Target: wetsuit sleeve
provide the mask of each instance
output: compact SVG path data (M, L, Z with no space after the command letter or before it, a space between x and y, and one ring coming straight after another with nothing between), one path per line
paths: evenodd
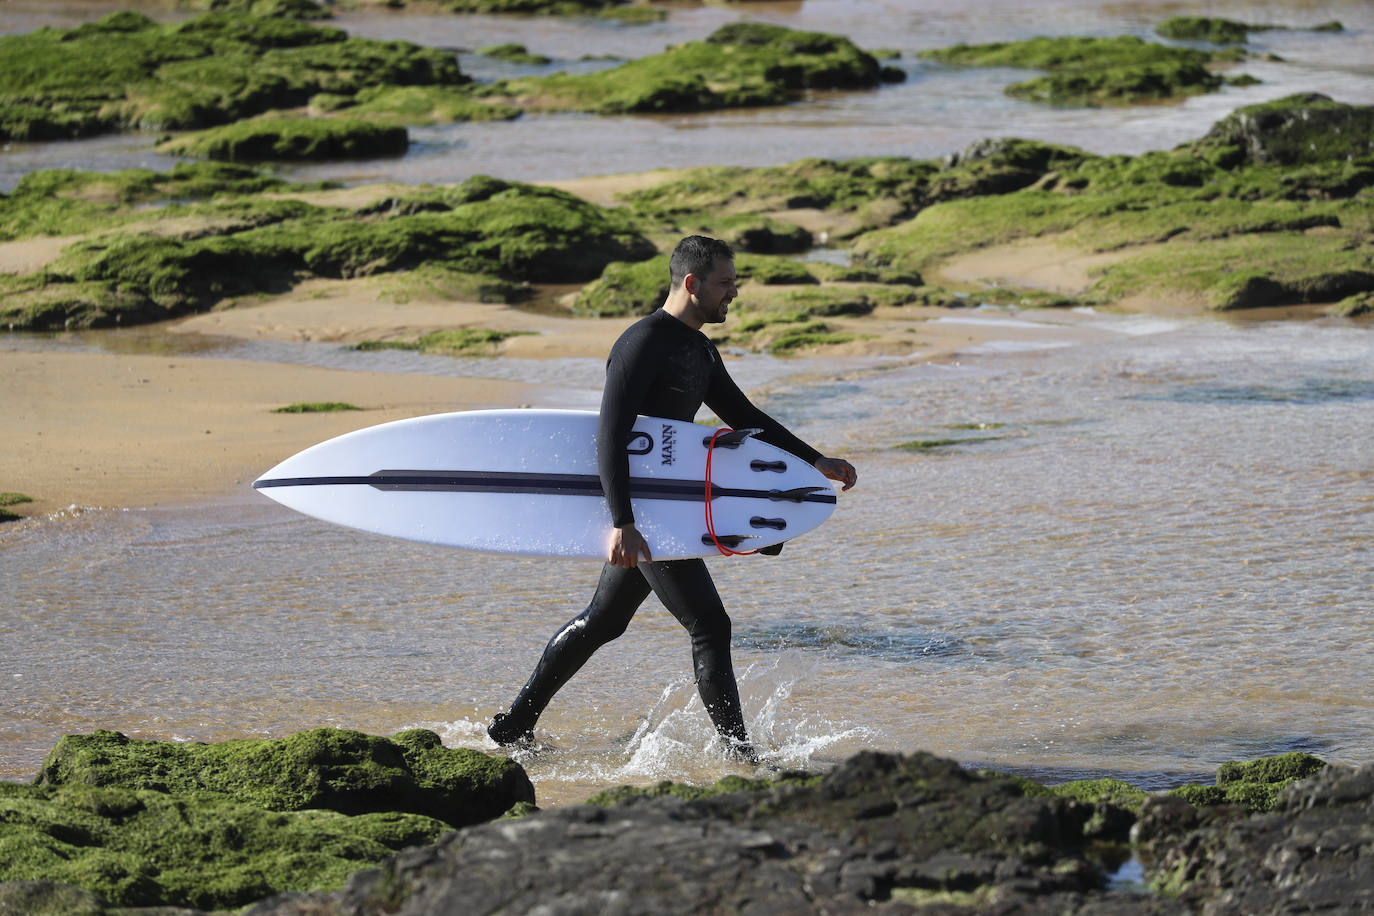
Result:
M598 470L613 522L617 528L634 523L630 497L628 452L624 448L640 410L644 395L650 388L662 360L654 358L650 334L633 337L626 335L616 342L608 359L606 379L600 411L597 442Z
M780 423L758 408L743 394L728 373L717 351L711 348L715 359L710 385L705 402L725 424L735 429L758 428L764 431L758 438L812 463L822 456L819 452L793 434Z

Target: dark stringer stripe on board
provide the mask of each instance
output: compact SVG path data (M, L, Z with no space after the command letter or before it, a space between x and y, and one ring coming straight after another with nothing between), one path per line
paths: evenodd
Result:
M330 476L285 478L257 480L253 485L255 489L281 487L360 485L391 491L459 492L484 492L543 495L582 495L599 497L604 495L599 477L594 475L484 471L383 470L367 476ZM837 499L830 487L800 487L791 490L728 488L712 484L711 498L732 497L767 499L773 501L834 503ZM644 498L702 501L703 483L695 481L633 477L631 481L631 495Z

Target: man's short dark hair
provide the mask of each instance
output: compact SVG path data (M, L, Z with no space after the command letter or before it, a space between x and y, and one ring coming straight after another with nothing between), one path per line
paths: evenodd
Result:
M676 247L670 259L670 280L671 288L675 289L681 286L686 276L690 274L703 278L709 274L720 259L733 260L735 254L728 244L720 240L702 236L695 235L683 238Z

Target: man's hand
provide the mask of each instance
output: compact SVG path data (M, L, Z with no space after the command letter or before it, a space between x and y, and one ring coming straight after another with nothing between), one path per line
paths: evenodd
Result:
M627 568L637 567L641 557L646 561L652 561L652 555L646 540L633 524L612 529L608 552L608 561L611 565Z
M842 490L847 490L853 487L857 482L857 471L849 462L843 459L827 457L821 457L814 462L813 466L828 478L842 483Z

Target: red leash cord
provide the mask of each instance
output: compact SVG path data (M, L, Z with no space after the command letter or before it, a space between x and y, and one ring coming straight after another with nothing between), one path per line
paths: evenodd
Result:
M728 428L721 428L716 431L709 442L705 469L705 497L704 501L705 511L705 522L708 534L722 556L742 556L754 554L758 551L736 551L722 544L717 537L714 526L712 507L712 486L711 482L712 460L716 440L720 435L733 431Z

